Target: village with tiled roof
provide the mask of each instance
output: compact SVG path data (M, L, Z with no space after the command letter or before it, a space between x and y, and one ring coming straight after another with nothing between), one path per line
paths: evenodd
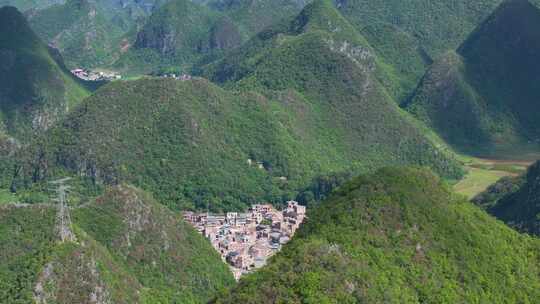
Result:
M217 214L184 212L184 219L191 224L210 241L212 245L229 265L237 281L241 276L265 265L268 258L280 250L282 245L287 244L306 217L306 207L300 205L294 201L289 201L284 209L279 211L269 204L260 204L254 205L245 213L229 212L225 214Z

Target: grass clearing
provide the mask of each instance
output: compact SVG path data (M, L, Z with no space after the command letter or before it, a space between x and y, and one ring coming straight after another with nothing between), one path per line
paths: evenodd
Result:
M467 176L453 186L455 191L468 197L468 198L472 198L486 189L501 178L507 176L515 176L525 172L527 168L533 161L527 160L489 159L468 157L464 157L465 165L468 171Z
M503 171L485 169L470 167L468 173L464 179L459 182L454 186L454 190L461 194L465 195L469 198L472 198L478 194L483 191L490 185L496 182L501 178L505 176L511 175L509 172Z

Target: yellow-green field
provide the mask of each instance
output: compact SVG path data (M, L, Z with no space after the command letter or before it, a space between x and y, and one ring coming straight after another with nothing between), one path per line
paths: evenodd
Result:
M454 186L455 191L468 197L468 198L472 198L484 190L490 185L494 183L501 178L505 176L515 176L524 172L531 163L531 161L514 160L498 160L474 158L468 158L465 164L468 172L465 178L456 184Z

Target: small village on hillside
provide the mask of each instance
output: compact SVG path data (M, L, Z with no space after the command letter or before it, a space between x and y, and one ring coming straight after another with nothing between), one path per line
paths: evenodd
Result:
M94 71L81 68L77 68L70 71L73 75L83 80L88 81L107 81L118 80L123 79L121 75L115 72Z
M176 80L187 81L192 79L192 76L188 74L179 74L172 73L168 74L163 74L158 77L165 78L171 78Z
M221 215L205 213L184 212L184 219L191 224L210 241L213 247L219 252L223 259L230 267L237 281L241 276L265 265L268 258L280 250L282 245L287 244L306 217L306 207L300 205L294 201L289 201L284 209L279 211L269 204L262 204L254 205L245 213L229 212Z
M121 80L123 76L116 72L108 71L95 71L82 68L75 68L77 69L70 70L71 74L80 79L87 81L106 81ZM169 78L177 80L184 81L192 80L192 76L188 74L167 73L163 74L155 75L160 78Z

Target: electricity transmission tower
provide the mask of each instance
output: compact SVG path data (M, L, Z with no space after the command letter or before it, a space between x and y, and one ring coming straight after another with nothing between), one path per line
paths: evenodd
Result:
M56 196L53 201L57 202L56 229L61 242L63 243L68 241L75 242L75 237L71 229L71 221L69 209L67 205L67 195L71 187L66 184L71 178L67 177L68 178L64 178L49 182L54 188L50 190L55 192Z

